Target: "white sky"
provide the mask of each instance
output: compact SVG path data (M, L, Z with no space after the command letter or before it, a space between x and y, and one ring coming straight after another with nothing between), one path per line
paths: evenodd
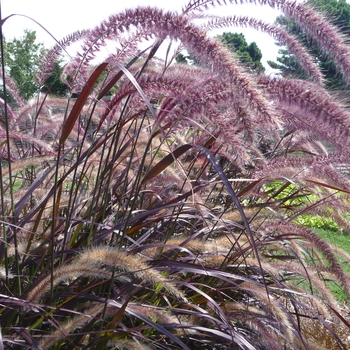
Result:
M92 28L108 17L112 14L119 12L126 8L132 8L138 6L153 6L162 8L168 10L175 10L180 11L183 5L187 4L188 0L113 0L59 0L55 1L51 0L0 0L2 19L12 14L20 14L28 16L39 22L44 27L58 40L77 30ZM279 13L267 6L245 4L243 5L235 5L217 6L208 10L212 14L225 16L236 15L244 15L261 19L272 24ZM22 36L25 29L36 30L38 41L44 43L46 48L50 48L54 43L53 39L39 26L34 22L27 18L19 16L13 16L6 21L3 26L3 33L9 41L14 37L18 38ZM255 41L263 53L263 61L269 60L275 60L278 50L272 38L265 34L252 30L243 29L239 27L232 27L217 31L215 34L219 34L224 31L243 32L248 42Z

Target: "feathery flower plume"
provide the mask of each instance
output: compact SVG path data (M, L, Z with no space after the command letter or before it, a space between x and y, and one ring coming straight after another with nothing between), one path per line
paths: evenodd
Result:
M145 259L139 256L130 255L123 251L103 246L104 247L96 247L81 254L77 261L81 265L99 266L102 264L127 272L132 273L144 281L150 283L157 283L161 284L163 288L177 298L185 300L184 296L178 288L174 287L172 283L166 279L157 271L150 267Z
M280 234L288 234L291 236L301 237L308 241L312 242L312 247L319 249L327 260L329 264L329 269L339 280L343 284L346 294L350 297L350 283L349 279L343 270L334 254L333 250L329 244L324 241L309 229L305 227L301 227L294 225L286 223L279 223L275 224L270 224L271 229Z
M14 99L21 107L25 106L25 104L20 95L18 88L16 84L10 76L6 76L6 88L11 95ZM0 74L0 78L2 79L3 77L1 71Z
M144 282L161 284L163 288L177 298L185 300L184 294L171 283L167 280L158 272L149 266L143 258L135 256L129 255L125 252L107 247L103 246L90 249L80 254L76 261L68 265L61 266L55 269L53 275L53 280L51 283L51 276L48 276L39 282L28 294L27 300L33 302L38 302L50 289L52 284L55 286L64 281L81 276L111 278L111 270L105 269L101 269L102 264L108 267L121 270L125 272L132 273Z
M50 336L45 337L40 341L40 345L42 349L48 349L62 339L69 337L70 333L72 333L94 318L103 311L103 305L97 304L86 310L83 314L77 315L60 325L59 325L57 330L49 335Z
M350 58L348 46L345 45L343 37L336 28L327 21L324 16L318 13L311 7L302 3L297 3L293 1L288 1L272 0L267 2L271 6L278 8L287 16L292 18L315 39L328 55L332 56L343 75L345 80L349 85L350 81Z
M293 19L314 38L315 38L327 54L334 58L335 61L339 67L346 81L350 84L350 58L348 46L344 42L343 37L336 28L327 21L324 17L309 6L302 3L298 3L294 1L282 0L259 0L253 2L262 5L267 5L273 8L279 9L287 16ZM184 10L184 13L197 10L201 10L202 6L205 9L216 4L221 5L220 1L198 0L190 2ZM246 0L236 1L230 0L229 3L252 3L252 0Z
M227 50L225 50L221 44L211 39L207 38L206 33L190 23L184 16L180 16L173 12L163 12L162 10L146 7L133 10L127 10L123 13L110 16L109 20L92 30L89 37L92 42L96 42L108 35L116 35L124 32L132 27L141 28L148 33L153 32L160 38L168 36L173 39L177 39L181 41L183 45L195 53L200 54L201 60L211 65L213 71L221 75L224 80L228 81L232 86L250 107L256 110L261 117L269 121L274 120L275 116L262 97L260 93L254 85L251 78L243 74Z
M87 29L82 31L77 31L69 35L61 40L50 50L46 54L44 58L41 62L38 71L37 78L39 86L43 85L52 72L54 67L55 62L57 61L63 51L66 51L66 48L85 37L88 33Z
M61 282L83 276L101 278L107 279L111 277L110 271L106 271L102 269L95 267L91 267L92 264L86 265L82 265L77 262L72 264L59 267L54 270L52 283L53 287L57 286ZM50 291L51 285L51 276L49 275L40 281L33 289L28 292L27 301L36 303L40 301L40 300L46 293Z
M233 26L250 27L261 31L270 35L281 44L287 46L290 53L294 55L298 62L314 82L320 85L323 85L323 77L315 61L303 46L298 41L295 37L291 35L284 29L257 19L244 16L234 16L230 17L221 17L213 19L204 27L208 29L215 29L235 25Z
M294 113L294 111L299 111L303 114L300 116L306 124L308 128L318 134L324 128L330 137L336 144L338 140L346 141L350 126L350 115L345 109L341 108L340 104L332 98L321 88L317 85L300 80L294 79L280 79L265 77L260 77L259 84L268 93L275 99L279 101L281 105L281 109L285 115L298 117L298 113Z

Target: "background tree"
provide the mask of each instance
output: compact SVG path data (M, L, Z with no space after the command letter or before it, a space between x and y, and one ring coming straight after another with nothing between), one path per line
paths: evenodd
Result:
M43 91L54 95L63 97L64 95L65 97L69 90L69 88L66 84L62 82L61 77L61 75L63 71L63 62L61 60L54 62L54 67L52 72L50 76L46 79L44 88L41 90Z
M38 91L39 87L35 80L38 73L38 67L47 50L44 47L43 43L36 43L36 31L25 30L23 36L18 39L16 38L11 41L4 40L5 61L6 71L16 84L21 97L26 101L30 98ZM59 60L54 63L54 67L51 74L47 79L43 88L42 91L59 96L65 96L68 90L67 85L63 83L60 77L63 70L63 65L62 60Z
M45 52L44 45L36 42L36 31L25 30L23 35L20 39L15 38L11 41L4 40L5 64L7 72L17 85L20 94L23 99L27 100L32 97L34 93L38 90L35 77L36 77L37 69L40 61L43 57Z
M254 69L255 71L260 72L264 70L264 68L261 62L262 55L261 51L255 42L248 44L243 34L242 33L238 33L224 32L223 34L216 37L219 40L224 44L225 44L230 51L236 53L240 60L248 66Z
M250 68L257 72L261 72L265 70L261 62L262 55L261 51L255 42L248 44L243 34L241 33L225 32L221 35L215 37L224 44L229 50L237 55L241 62L245 64ZM191 60L196 64L197 62L196 58L191 55L187 55L179 54L175 60L179 63L187 63Z
M284 28L299 39L309 50L314 57L320 68L324 74L326 81L326 86L333 89L344 89L346 85L338 71L335 64L319 46L304 30L297 25L295 21L284 16L280 16L276 18L276 23ZM348 30L350 23L350 5L344 0L308 0L307 4L313 7L324 14L344 35L348 35ZM277 62L272 61L268 61L268 63L272 68L280 70L283 77L293 77L307 80L308 76L295 59L293 55L289 53L287 49L280 49L279 51L280 57L277 57Z

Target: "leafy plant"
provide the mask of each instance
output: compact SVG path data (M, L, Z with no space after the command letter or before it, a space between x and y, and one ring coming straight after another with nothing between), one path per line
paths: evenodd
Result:
M65 48L80 41L82 47L65 67L63 78L76 98L59 99L43 95L13 112L4 100L5 113L0 130L2 238L0 242L1 272L1 344L7 348L56 349L148 349L310 349L314 348L345 349L349 346L346 305L339 305L328 285L331 278L347 297L350 293L350 283L337 251L297 219L306 215L331 215L339 227L348 229L350 184L336 164L348 164L350 114L322 86L321 74L310 59L303 60L317 83L267 77L247 72L217 40L211 39L203 28L195 24L195 18L213 2L196 0L185 6L182 13L167 12L154 8L139 8L115 14L93 30L74 33L54 46L41 62L39 81L45 82ZM335 56L342 72L348 78L349 59L340 55L345 45L334 30L313 10L301 4L269 1L269 5L277 7L303 25ZM204 12L200 17L208 21L206 28L251 24L293 44L293 39L274 28L246 18L214 18ZM201 60L200 67L172 63L183 47L190 48ZM95 65L100 49L113 39L118 45L112 55ZM163 61L156 56L167 40L181 44L174 52L168 49ZM155 40L148 49L143 46L146 39ZM110 99L103 99L113 87L115 92ZM306 51L298 57L308 57Z

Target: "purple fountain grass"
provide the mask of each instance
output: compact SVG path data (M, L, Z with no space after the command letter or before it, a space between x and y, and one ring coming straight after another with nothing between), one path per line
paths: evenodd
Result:
M215 75L211 78L198 79L201 75L201 70L194 70L193 68L188 71L190 81L183 81L183 71L176 69L169 69L169 76L167 72L163 77L147 75L139 79L139 83L142 88L150 100L164 99L159 108L158 117L160 121L172 124L172 130L183 129L185 123L198 128L205 120L206 126L203 130L206 133L211 132L218 135L220 141L235 149L236 155L243 155L253 140L254 129L259 125L257 120L253 120L248 111L244 108L240 106L232 106L231 102L236 96L224 82L217 82ZM101 123L106 118L111 119L113 115L118 116L116 112L121 110L119 106L125 96L137 94L135 88L129 84L121 84L120 89L110 102L105 112L101 118ZM144 108L143 101L139 99L141 111ZM197 75L198 83L194 83L193 74ZM250 152L256 153L256 149L251 146ZM260 153L255 155L262 158ZM232 120L238 121L232 124ZM135 103L133 107L137 110ZM167 94L169 98L164 98Z
M17 104L21 107L25 106L25 103L20 96L20 94L17 86L16 85L16 84L11 77L6 76L6 88ZM2 73L0 73L0 77L2 80Z
M290 80L286 79L280 80L274 78L270 79L262 76L259 80L259 84L266 89L266 93L271 93L281 104L281 111L288 119L293 118L300 119L299 127L303 123L309 132L320 133L326 138L345 151L347 150L340 146L340 139L342 145L348 133L348 128L350 124L350 114L342 108L339 102L325 94L321 88L315 85L298 80ZM288 110L288 106L292 106ZM294 123L291 120L291 125Z
M274 0L270 1L260 0L256 3L260 6L266 5L280 10L288 17L292 18L315 39L316 39L323 50L336 61L337 65L344 77L345 81L349 82L349 70L350 66L349 51L343 37L335 27L329 23L325 17L317 12L312 8L302 3L297 4L293 1L283 0ZM203 0L201 1L191 1L184 10L184 12L207 10L209 6L214 6L215 4L222 5L219 1L211 1ZM239 2L230 0L230 4L238 4ZM242 1L239 3L252 3L252 1L248 0L246 1Z
M54 155L58 154L48 145L43 141L35 137L21 133L17 132L11 132L10 135L10 139L13 140L17 140L21 142L28 142L28 145L35 145L39 147L43 150L43 152ZM0 129L0 137L5 138L6 138L6 135L4 131ZM6 159L11 159L11 154L9 157L5 152L2 156Z
M211 19L205 27L210 30L224 27L233 26L249 27L260 30L270 35L281 44L287 46L290 53L294 55L298 62L307 73L310 78L316 83L323 86L323 77L315 61L302 45L298 42L296 38L289 34L286 30L268 23L253 18L238 16L231 16L233 17L217 18Z
M70 46L76 42L82 39L87 33L87 31L77 31L69 35L65 38L61 40L50 50L48 52L40 64L38 71L37 80L40 86L42 86L51 73L54 67L55 62L58 60L62 52L66 52L66 48Z
M283 270L289 274L293 273L294 275L289 284L292 289L294 287L293 282L293 278L298 283L298 277L303 280L307 283L311 285L310 289L312 293L316 289L320 296L322 296L322 299L327 301L327 303L333 307L337 307L334 300L334 297L331 293L327 288L324 280L320 279L320 270L308 267L306 268L297 263L289 261L287 262L279 262L276 266L280 271ZM327 311L326 306L324 303L323 307L319 307L320 311L324 311L326 317L330 315L328 309ZM314 297L310 302L315 302L318 300ZM300 293L304 290L300 289Z
M278 233L277 238L301 237L306 240L312 242L312 247L320 250L329 263L329 269L339 280L342 284L347 295L350 295L349 280L336 258L330 245L325 242L309 229L300 227L285 223L283 224L271 225L271 229Z
M345 43L343 37L336 28L327 21L324 16L316 12L310 7L301 3L297 4L294 2L284 1L280 3L277 0L275 3L287 16L292 18L303 28L313 36L318 42L321 48L323 48L326 53L334 59L344 77L344 79L348 84L350 80L350 66L349 51L348 47Z
M10 122L15 125L16 123L16 117L13 111L9 105L7 103L6 105L4 100L0 98L0 105L7 108L7 112L10 118Z
M189 23L184 17L171 12L165 13L162 11L150 8L144 8L142 9L128 10L122 14L112 16L100 26L95 28L89 35L89 40L94 43L100 40L106 40L109 36L113 36L124 32L132 26L137 27L141 27L148 33L152 31L161 37L169 36L174 39L179 39L183 42L185 46L196 52L200 52L201 60L210 62L213 66L213 70L225 76L230 80L230 83L237 87L238 92L248 103L253 108L262 116L271 121L272 116L271 112L258 92L254 87L250 79L248 79L241 73L229 54L223 49L220 43L211 40L206 37L205 33ZM82 62L77 62L79 68ZM75 74L77 67L74 67Z
M52 287L51 282L56 285L64 280L68 280L80 276L89 276L106 278L107 279L111 277L111 271L107 269L101 269L101 266L108 266L126 271L128 274L133 273L146 282L155 283L161 283L171 294L177 298L185 300L185 298L181 291L176 288L160 274L149 266L145 260L140 257L128 256L125 252L112 249L108 247L101 247L99 248L91 249L81 254L76 261L68 265L58 267L54 272L54 276L52 281L50 275L43 279L33 288L28 292L27 300L31 302L38 302ZM119 278L117 273L113 278Z
M44 95L14 111L8 125L0 124L1 143L9 132L8 149L1 144L1 218L3 236L0 241L1 266L6 268L2 281L6 290L37 307L18 309L7 299L2 299L2 339L19 339L31 347L121 347L126 342L165 349L193 348L214 349L278 349L280 345L293 349L309 349L324 344L316 329L324 330L332 345L344 349L350 344L344 333L350 326L326 281L329 277L338 282L342 291L349 295L350 285L336 252L302 222L310 214L329 218L342 229L350 228L348 217L350 187L347 175L337 166L349 163L349 113L339 100L321 86L322 78L317 68L297 42L278 28L246 17L216 18L208 22L209 27L240 25L262 30L291 47L314 83L292 79L279 79L258 75L242 66L224 46L196 23L197 18L214 18L198 11L220 3L212 0L196 0L189 3L181 13L167 12L149 7L127 10L112 16L94 29L73 33L49 51L40 68L38 81L44 83L61 54L73 44L81 44L79 52L68 60L63 75L72 92L78 92L76 98L59 99ZM342 57L342 39L311 10L288 1L261 1L257 3L282 9L319 37L325 50L332 50L343 73L347 74L347 59ZM199 65L172 64L171 52L164 60L155 57L161 44L169 38L198 57ZM93 66L109 41L116 45L103 64ZM141 49L145 38L155 42L149 49Z
M267 163L255 172L253 173L253 177L260 178L266 177L275 178L281 178L283 177L292 181L301 183L307 181L311 184L311 181L318 179L325 184L329 184L329 190L343 190L343 193L349 193L350 189L348 179L336 169L337 164L341 164L341 160L348 159L341 154L337 153L331 153L325 156L315 156L312 158L302 157L290 157L286 159L274 159Z

